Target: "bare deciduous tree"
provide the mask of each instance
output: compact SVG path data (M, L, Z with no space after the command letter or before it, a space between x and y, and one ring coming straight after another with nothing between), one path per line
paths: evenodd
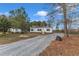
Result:
M48 14L53 16L59 14L57 13L62 13L63 17L62 20L64 21L61 23L64 23L64 32L66 37L69 37L68 30L68 26L69 28L74 21L73 22L71 18L69 18L70 12L73 12L75 8L78 4L71 3L73 4L67 3L68 4L64 3L59 3L57 4L53 4L55 7L55 9L51 12ZM56 21L57 21L57 20L56 19Z

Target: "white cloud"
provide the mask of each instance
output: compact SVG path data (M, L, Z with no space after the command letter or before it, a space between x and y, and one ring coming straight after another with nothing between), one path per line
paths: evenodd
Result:
M34 15L43 16L47 16L48 12L46 11L39 11Z
M4 15L9 16L9 13L7 12L3 12L5 13L0 12L0 15Z
M58 15L64 15L62 13L58 13Z
M55 9L58 10L56 9L60 9L60 6L57 6Z

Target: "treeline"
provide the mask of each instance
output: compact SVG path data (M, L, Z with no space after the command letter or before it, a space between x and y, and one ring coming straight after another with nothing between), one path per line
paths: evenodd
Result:
M13 10L12 9L9 13L10 15L9 16L5 15L0 15L0 31L2 31L4 33L8 32L10 28L16 28L19 29L17 28L21 29L21 31L22 33L29 30L27 29L30 27L29 24L29 19L28 15L23 7L20 7L20 8Z
M32 27L36 26L37 27L43 27L47 26L47 22L43 21L32 21L34 22L30 22L30 26Z
M30 27L37 26L41 27L42 26L47 26L47 23L44 21L40 22L42 21L36 21L30 22L30 17L29 19L28 15L23 7L20 7L20 8L13 10L9 11L9 16L5 15L0 15L0 32L3 32L5 35L5 33L10 31L10 28L15 29L21 29L21 33L27 32L30 31Z

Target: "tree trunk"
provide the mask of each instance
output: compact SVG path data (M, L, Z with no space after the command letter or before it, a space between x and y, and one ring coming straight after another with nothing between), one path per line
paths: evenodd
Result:
M3 30L3 34L6 34L6 28L4 26Z
M64 18L64 28L65 36L68 37L69 37L67 25L67 13L66 4L64 2L62 5Z

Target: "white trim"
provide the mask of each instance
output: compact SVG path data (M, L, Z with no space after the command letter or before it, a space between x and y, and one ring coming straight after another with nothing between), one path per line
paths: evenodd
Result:
M36 27L33 28L34 27L30 28L30 33L31 32L39 32L51 33L53 32L53 29L49 27L40 27L34 28ZM41 29L41 31L38 31L38 29ZM50 31L47 31L47 29L50 29ZM31 29L33 29L33 31L31 31Z

